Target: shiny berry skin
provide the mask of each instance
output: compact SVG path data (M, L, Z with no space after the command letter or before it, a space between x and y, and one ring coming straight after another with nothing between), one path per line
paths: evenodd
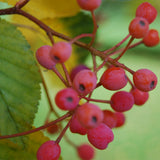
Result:
M87 129L81 125L81 124L78 120L76 114L74 115L73 116L71 120L70 126L70 130L72 133L76 133L81 135L85 135L87 133Z
M159 34L157 30L153 29L149 30L148 32L143 39L143 43L146 45L144 46L151 47L158 45L160 40L159 38Z
M85 144L83 144L77 147L77 151L79 156L82 160L92 160L94 157L94 153L95 155L94 151L95 152L93 148L94 147L89 146L91 145Z
M77 117L77 118L81 124L83 126L88 129L96 127L103 121L103 113L101 109L96 105L91 103L86 103L82 105L77 109L76 113Z
M116 118L115 112L113 112L109 110L103 110L104 118L103 119L103 123L107 125L108 127L113 128L116 126L117 120L117 116Z
M101 4L101 0L77 0L77 1L79 5L82 9L92 11L99 7Z
M120 92L116 92L112 95L110 105L111 103L111 106L115 111L120 112L124 112L129 110L133 107L134 103L134 99L133 95L129 92L123 91L118 91Z
M95 89L97 81L97 78L95 74L91 71L87 69L85 69L77 73L73 81L73 87L79 94L84 96L91 92Z
M129 27L129 31L130 35L134 38L143 38L147 33L149 29L149 24L147 20L141 17L137 17L133 19L130 23Z
M79 65L72 69L71 73L70 74L71 81L73 81L73 80L77 73L81 71L81 70L88 69L90 69L88 67L82 64Z
M126 119L124 113L120 112L115 112L115 115L117 119L116 127L115 125L116 128L121 127L125 124Z
M55 102L58 107L63 110L71 110L75 109L79 102L79 98L77 93L74 89L70 88L66 88L61 90L56 94L55 98Z
M146 19L148 19L146 20L150 23L149 24L153 22L155 19L157 15L157 9L156 11L155 7L153 7L150 3L146 2L145 2L140 5L138 7L136 11L136 17L142 17Z
M92 145L98 149L102 150L107 148L109 143L113 141L114 137L114 135L112 131L108 126L103 123L100 124L100 125L95 128L91 129L89 129L87 133L87 137L89 141Z
M40 65L47 69L51 70L55 65L55 64L51 59L50 54L49 54L52 47L47 45L40 47L36 52L36 58Z
M67 61L70 57L72 52L72 47L70 43L65 42L61 41L62 42L58 42L54 44L53 45L50 51L50 56L53 61L53 62L58 63L63 63Z
M37 160L58 160L60 156L61 150L60 146L58 146L60 145L54 142L56 141L50 141L52 140L48 141L42 144L38 150L37 153Z
M105 88L111 90L118 90L126 86L126 85L128 81L126 77L126 75L124 69L117 67L112 67L108 69L103 73L103 74L100 80L100 82L103 86Z
M140 69L136 71L133 75L133 80L136 87L137 88L142 91L147 92L152 90L156 87L157 83L157 77L151 70L147 69Z
M139 89L135 88L133 89L129 92L133 95L135 104L137 105L141 105L145 104L149 97L149 93L147 92L140 91Z

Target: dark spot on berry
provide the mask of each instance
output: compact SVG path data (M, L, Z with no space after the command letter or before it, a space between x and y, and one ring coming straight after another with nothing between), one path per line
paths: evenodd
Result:
M85 90L85 86L82 84L80 84L79 87L80 91L84 91Z
M73 98L72 97L68 97L66 98L68 102L73 102Z
M150 83L150 87L151 89L154 88L155 81L153 81Z
M139 23L141 26L145 26L145 22L141 20L140 19Z
M61 59L57 56L54 56L54 59L58 61Z
M97 121L97 117L95 116L92 117L92 122L96 123Z

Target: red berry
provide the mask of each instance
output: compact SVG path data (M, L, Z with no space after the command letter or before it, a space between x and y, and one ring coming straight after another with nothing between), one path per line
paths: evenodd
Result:
M94 90L96 86L97 80L96 75L91 71L87 69L85 69L77 73L73 81L73 86L78 93L84 96L85 95L86 95Z
M117 122L117 118L114 112L113 112L109 110L103 110L104 118L103 119L103 123L107 125L108 127L113 128L115 127Z
M143 42L146 46L151 47L158 45L160 40L159 38L159 34L157 30L153 29L149 30L149 31L145 36L143 39Z
M157 76L151 71L147 69L139 69L141 70L137 70L133 75L133 80L136 87L137 88L142 91L147 92L152 90L156 87L157 83Z
M147 20L141 17L137 17L135 18L131 21L131 22L129 26L129 31L130 35L134 38L143 38L147 33L149 29L149 24Z
M142 105L147 101L149 97L149 93L147 92L140 91L139 89L135 88L130 91L134 98L134 101L136 105Z
M98 149L102 149L100 150L106 149L109 143L113 141L114 137L112 130L106 125L103 123L100 124L100 125L95 128L91 129L88 130L87 135L89 141L92 145Z
M43 143L40 147L37 152L37 159L40 160L58 160L60 156L61 150L60 146L58 146L60 145L54 142L56 141L48 141L44 143Z
M92 160L94 157L94 152L95 152L93 148L94 147L89 146L91 145L85 144L83 144L77 147L77 151L79 156L82 160Z
M71 81L73 81L73 80L77 73L81 71L81 70L88 69L90 69L88 67L82 64L80 65L79 65L72 69L71 73L70 74Z
M76 114L74 115L73 116L71 120L70 127L70 131L73 133L77 133L81 135L85 135L87 133L87 129L81 125L81 124L78 120Z
M96 105L91 103L86 103L82 105L77 109L76 114L78 119L82 126L83 126L88 129L89 128L93 128L99 125L103 120L103 113L101 109Z
M146 19L148 19L146 20L150 23L149 24L153 22L155 19L157 15L157 9L156 11L155 7L153 7L150 3L146 2L145 2L140 5L138 7L136 11L136 17L142 17Z
M126 120L124 113L120 112L115 112L115 115L117 119L117 122L115 127L118 128L116 127L120 127L124 125Z
M110 103L112 108L116 111L118 112L122 112L127 111L131 109L134 103L134 98L132 94L128 92L124 91L121 91L114 93L111 98L111 103Z
M55 63L51 60L50 55L51 54L49 54L52 47L50 46L46 45L41 47L36 51L36 58L40 65L41 65L45 68L50 70L51 69L55 66Z
M77 0L77 1L79 5L82 9L91 11L94 10L100 6L101 2L101 0Z
M128 81L126 77L125 71L121 68L117 67L112 67L108 69L103 73L103 74L100 80L100 82L103 86L105 88L111 90L118 90L126 86L126 85Z
M66 88L61 90L56 94L55 98L55 102L58 107L63 110L71 110L75 109L79 102L79 98L77 92L71 88Z
M58 132L59 128L57 124L55 124L47 128L47 132L51 134L53 134L57 132ZM49 123L48 120L44 123L46 124Z
M56 63L63 63L69 59L71 55L72 49L72 47L70 43L65 42L61 41L62 42L58 42L53 45L50 51L50 55L52 60Z

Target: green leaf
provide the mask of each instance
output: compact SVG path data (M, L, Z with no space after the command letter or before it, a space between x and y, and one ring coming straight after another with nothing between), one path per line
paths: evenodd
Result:
M36 160L36 155L37 151L40 146L40 145L49 140L49 139L42 134L43 133L39 131L39 132L34 133L30 135L25 136L25 148L21 148L14 143L9 140L0 140L0 160L12 160L10 159L17 160Z
M81 12L76 15L71 17L61 18L59 19L64 25L71 35L73 37L75 37L81 34L86 33L92 33L93 29L93 24L92 19L90 15L91 14L86 14L85 12ZM84 61L87 57L89 54L89 52L85 49L76 46L75 49L76 49L76 53L78 56L78 60L80 63L84 62ZM91 38L90 37L86 37L82 39L79 40L85 43L89 43L91 40Z
M35 60L29 45L23 36L20 31L18 31L14 25L10 24L4 20L0 20L0 135L8 135L20 132L29 130L31 129L34 118L37 111L38 100L40 99L40 85L39 87L40 80L40 76L38 72L38 68L35 62ZM20 137L12 139L14 140L12 141L24 147L24 139Z

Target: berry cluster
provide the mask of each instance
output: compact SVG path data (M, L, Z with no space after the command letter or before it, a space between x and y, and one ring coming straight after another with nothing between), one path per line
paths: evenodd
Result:
M129 111L135 105L141 105L145 104L149 97L149 92L155 88L157 84L157 78L155 74L148 69L141 69L134 71L118 61L128 49L138 45L143 44L149 47L155 46L159 44L159 38L158 31L154 29L149 29L149 25L154 21L157 15L156 9L148 2L144 2L136 9L136 17L129 23L129 35L115 46L102 52L92 48L97 28L96 22L92 34L83 34L78 36L67 42L63 41L52 43L52 46L45 45L39 48L36 53L36 58L39 64L45 68L54 72L59 78L65 86L65 87L56 94L55 99L55 103L60 110L67 111L68 116L56 122L60 122L66 118L70 117L67 121L67 126L63 129L61 125L54 124L48 128L48 132L55 133L58 129L62 131L56 141L48 141L40 146L39 150L37 152L37 160L58 160L61 151L59 143L65 132L69 128L71 132L82 135L86 135L91 146L87 144L75 145L71 140L67 139L70 144L75 147L79 156L83 160L91 160L94 156L94 151L93 147L102 150L106 149L110 143L114 140L114 135L112 129L123 126L125 122L125 117L124 112ZM88 50L91 52L93 59L93 69L90 68L83 64L77 66L69 73L64 63L70 58L72 51L72 45L80 39L88 36L92 37L91 43L86 45ZM81 8L91 12L93 17L94 23L96 20L93 11L100 6L102 0L77 0L77 2ZM114 91L114 92L109 100L99 99L92 98L92 94L100 86L107 90ZM95 103L97 102L102 103L106 103L110 105L110 109L103 109ZM65 74L64 78L55 65L61 64ZM130 37L130 39L126 47L118 49L117 48ZM97 65L96 60L96 55L104 59L102 64ZM132 87L128 92L122 89L129 83ZM103 68L106 68L100 78L97 77L97 73ZM132 45L131 44L135 38L137 39L141 39L141 41ZM129 72L133 76L133 81L128 77L126 72ZM56 113L53 107L50 112ZM111 57L120 54L114 59Z

